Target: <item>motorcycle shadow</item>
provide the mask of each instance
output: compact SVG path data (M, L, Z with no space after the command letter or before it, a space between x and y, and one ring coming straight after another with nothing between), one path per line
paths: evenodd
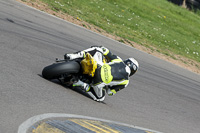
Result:
M57 79L49 80L44 78L42 75L39 74L37 75L44 79L50 82L54 83L63 87L66 89L71 89L71 90L83 95L90 99L92 99L86 92L81 89L81 87L76 87L70 86L63 84Z

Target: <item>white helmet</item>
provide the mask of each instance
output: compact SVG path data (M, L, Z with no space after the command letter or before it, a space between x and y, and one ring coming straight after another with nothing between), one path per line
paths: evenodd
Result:
M131 71L129 77L131 76L138 70L139 66L138 62L133 58L129 58L125 60L124 59L124 63L129 67Z

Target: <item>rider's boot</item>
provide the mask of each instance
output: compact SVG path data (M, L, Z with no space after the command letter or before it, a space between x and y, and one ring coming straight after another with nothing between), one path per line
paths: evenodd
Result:
M77 81L79 82L73 83L73 87L80 86L78 87L82 87L80 88L85 91L86 92L87 92L91 89L90 88L89 84L85 83L80 80Z
M100 98L97 98L92 91L88 91L87 94L94 100L100 102L104 101L105 97L105 95Z
M84 90L93 100L98 101L99 101L99 102L104 100L105 98L105 94L100 98L98 98L94 95L92 91L90 91L90 85L81 81L80 79L79 81L73 84L73 88L74 87L78 86L82 88L82 90Z
M64 59L68 59L71 60L79 58L84 58L85 56L85 52L83 51L79 52L78 52L71 54L66 54L64 55Z

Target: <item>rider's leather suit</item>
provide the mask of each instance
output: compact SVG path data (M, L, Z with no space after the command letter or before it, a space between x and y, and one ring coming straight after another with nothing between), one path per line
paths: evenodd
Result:
M71 59L80 58L84 58L86 53L88 52L89 53L94 57L97 62L98 66L95 72L95 75L94 75L92 84L90 84L90 88L91 87L94 89L87 88L86 91L94 100L99 101L103 101L105 98L104 88L106 88L107 91L106 91L108 95L112 96L112 95L116 94L117 91L119 91L127 86L129 82L130 68L125 64L121 58L111 53L107 48L103 47L91 47L91 48L72 54L68 54L68 56L71 56ZM76 83L74 83L74 86L80 85L85 87L85 83L81 82L83 81L79 81ZM103 63L103 55L109 62L110 63Z

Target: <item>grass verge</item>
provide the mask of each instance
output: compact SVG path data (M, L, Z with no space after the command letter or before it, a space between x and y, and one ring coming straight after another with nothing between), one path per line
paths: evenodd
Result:
M54 15L57 13L68 14L78 21L83 22L88 22L80 24L84 27L91 29L91 24L97 27L96 30L101 33L104 32L116 37L114 38L123 43L127 43L134 46L135 43L139 44L149 49L150 53L155 52L171 58L174 60L182 60L182 63L191 65L196 68L196 71L200 71L200 28L200 17L196 14L185 9L175 5L165 0L151 0L146 1L136 0L83 0L79 1L75 0L58 0L54 1L46 0L40 0L48 6L48 8L52 10ZM39 0L21 0L28 3L33 2L37 3ZM187 58L186 60L182 58Z

